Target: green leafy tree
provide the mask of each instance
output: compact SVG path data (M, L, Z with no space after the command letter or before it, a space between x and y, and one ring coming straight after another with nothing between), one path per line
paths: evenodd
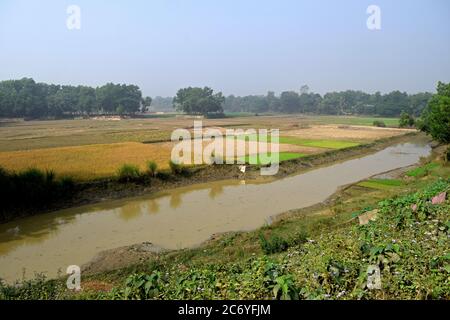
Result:
M300 112L300 98L299 94L293 91L284 91L286 92L282 92L280 96L280 100L281 110L286 113L293 113Z
M142 110L140 111L144 112L147 111L150 107L152 103L152 98L147 96L148 97L143 98L142 101Z
M400 116L399 123L399 127L403 128L410 127L414 126L415 122L414 118L408 113L404 112L402 112Z
M96 89L97 98L97 102L100 109L104 112L113 114L118 112L132 114L138 112L140 108L142 99L142 94L138 86L133 85L117 84L109 83L105 85Z
M79 86L78 89L78 101L76 106L78 112L88 114L95 110L96 106L96 98L95 89L90 87L84 86Z
M432 97L422 115L422 120L421 129L431 135L435 139L444 143L450 143L450 83L447 84L439 82L437 86L437 93Z
M211 88L206 87L202 88L194 87L187 87L179 90L176 96L173 101L173 104L176 110L184 112L188 114L199 114L203 115L216 114L223 114L223 109L222 105L224 102L224 98L221 92L215 94Z

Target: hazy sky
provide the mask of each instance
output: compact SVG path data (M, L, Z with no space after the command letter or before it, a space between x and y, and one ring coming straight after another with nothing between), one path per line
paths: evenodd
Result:
M145 1L129 0L27 0L0 0L0 80L30 77L42 82L65 84L83 84L95 86L109 82L138 84L146 95L173 96L178 88L188 86L210 86L227 94L263 94L269 91L298 90L302 84L308 84L313 91L321 93L335 90L358 89L370 92L398 90L412 92L433 91L437 80L450 82L450 0L370 0L321 1L277 0L150 0ZM381 8L381 30L369 30L366 25L367 16L366 9L373 3ZM81 30L69 30L66 25L68 5L79 5L81 12Z

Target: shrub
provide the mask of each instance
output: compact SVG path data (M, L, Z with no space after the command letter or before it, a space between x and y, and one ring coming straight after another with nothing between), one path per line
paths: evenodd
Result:
M386 125L383 121L379 120L375 120L373 123L373 126L380 127L386 127Z
M156 162L154 161L148 161L147 164L148 172L149 172L151 176L155 177L157 174L157 169L158 167Z
M409 114L405 112L402 112L400 116L399 125L402 128L406 127L410 127L414 126L415 122L414 118Z
M298 291L295 285L292 275L284 275L280 276L275 279L275 283L276 283L273 289L274 298L276 299L287 300L294 300L294 299L298 300L299 296Z
M267 240L266 238L261 232L259 235L261 248L265 254L271 254L284 251L288 249L288 245L287 241L275 235L270 237Z
M156 177L161 180L166 181L171 179L171 175L170 172L164 171L159 171L156 173Z
M40 184L44 184L46 180L46 174L44 174L41 170L34 168L30 168L20 173L19 176L20 179L27 182L27 183Z
M126 299L140 299L138 300L145 299L154 298L158 296L162 289L161 275L158 271L153 271L150 275L142 273L130 275L126 280L125 285L125 289L123 293L123 298Z
M74 184L73 180L68 177L58 179L53 171L50 170L45 172L35 168L31 168L19 173L10 172L0 167L0 190L2 190L3 201L0 210L0 220L8 220L16 212L21 211L25 208L39 209L50 204L71 196L73 194Z
M169 166L172 173L176 175L181 174L183 172L183 168L181 164L178 164L172 161L172 160L170 161L169 162Z
M55 299L53 300L61 299L61 295L66 289L64 284L60 281L47 279L44 274L37 274L34 279L24 281L13 285L9 285L0 280L0 300L46 300Z
M73 179L70 177L64 176L66 177L62 177L59 182L60 186L60 193L64 194L73 191L75 187L75 183Z
M134 165L128 164L124 164L123 166L119 168L118 172L119 180L128 182L136 179L140 177L140 171L138 167Z
M301 230L295 233L294 237L291 242L292 242L293 245L297 245L306 243L308 240L309 235L307 231L305 229L301 229Z

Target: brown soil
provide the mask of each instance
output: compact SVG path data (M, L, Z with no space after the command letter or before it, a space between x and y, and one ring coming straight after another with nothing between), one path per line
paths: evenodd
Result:
M131 265L141 263L158 254L164 252L164 250L155 246L147 242L145 243L137 244L113 249L100 252L89 262L81 267L83 275L88 275L98 273L102 271L107 271L116 270Z

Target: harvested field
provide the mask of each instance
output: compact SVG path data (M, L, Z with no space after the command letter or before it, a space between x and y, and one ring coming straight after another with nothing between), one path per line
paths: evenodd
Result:
M18 171L33 167L45 170L53 170L57 175L68 176L84 181L110 177L116 175L118 168L124 164L134 164L145 170L148 160L155 161L160 169L167 169L174 142L169 141L171 133L174 129L181 128L192 130L194 118L174 118L140 119L131 119L111 121L103 120L80 120L3 122L0 126L0 166L10 170ZM252 117L203 120L203 128L215 128L224 134L226 130L236 128L241 129L280 128L279 152L282 161L301 156L320 153L330 150L350 147L380 139L404 134L413 130L342 125L325 125L311 124L313 120L317 122L320 117L284 116L266 116L262 117ZM256 139L245 142L245 151L235 151L235 158L258 154ZM298 123L308 124L302 129L291 129ZM215 153L216 157L225 154L224 150ZM194 154L200 153L192 147ZM204 142L203 147L210 143Z
M156 161L160 167L165 168L170 157L171 147L171 143L151 144L145 144L133 142L120 143L69 147L62 147L47 149L39 149L26 151L0 152L0 163L4 168L12 170L22 170L30 167L34 167L46 170L53 170L59 175L64 175L71 176L79 180L89 180L109 177L115 174L120 166L126 163L139 165L143 170L148 160Z
M115 143L120 142L147 142L168 141L172 131L178 128L192 129L194 120L203 120L203 127L218 127L222 130L236 128L244 129L249 128L257 129L262 128L272 129L277 128L284 134L293 129L295 135L300 134L302 138L323 139L331 137L321 129L322 134L318 137L312 132L319 124L334 123L329 133L333 133L340 124L369 124L361 130L372 128L370 121L377 118L340 117L289 115L280 115L278 116L258 116L218 119L199 119L191 117L154 118L144 119L123 119L119 121L97 120L88 119L76 120L30 121L17 120L0 122L0 151L11 151L82 145ZM339 131L341 136L337 136L336 139L344 139L348 137L358 139L358 132L352 134L347 130ZM380 127L381 131L375 131L366 139L375 139L377 135L390 136L382 130L391 130ZM397 123L398 119L392 118L391 123Z
M359 126L323 125L315 125L305 129L292 130L284 132L286 135L298 137L302 139L315 139L322 140L320 139L333 140L347 140L359 142L365 142L404 134L408 132L413 132L417 130L413 129L382 128L375 127Z

